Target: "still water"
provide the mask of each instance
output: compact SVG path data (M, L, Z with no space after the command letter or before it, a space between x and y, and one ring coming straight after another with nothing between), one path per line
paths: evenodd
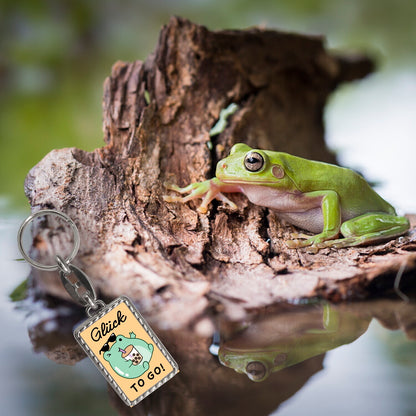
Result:
M8 294L30 272L27 264L13 260L19 256L14 241L21 218L10 216L1 220L0 249L2 270L8 270L8 278L1 279L1 321L3 336L0 353L4 358L2 366L4 374L0 381L3 414L43 416L56 415L230 415L292 415L311 414L366 415L370 412L379 415L414 415L416 410L416 302L405 303L396 298L338 305L314 304L300 306L282 305L272 313L243 322L219 322L219 336L204 338L190 332L156 331L177 360L181 370L180 374L133 409L124 406L89 360L78 361L81 354L71 334L72 326L83 319L82 312L63 305L56 309L30 302L14 304L8 300Z

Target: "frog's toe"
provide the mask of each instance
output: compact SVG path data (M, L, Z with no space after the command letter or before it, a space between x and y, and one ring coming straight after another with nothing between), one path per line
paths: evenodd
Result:
M298 241L296 240L288 240L284 242L287 244L285 245L289 248L292 248L293 249L298 247Z
M287 240L286 243L287 247L292 249L296 248L300 248L309 246L313 243L308 240Z
M312 239L307 239L309 240L290 240L286 241L286 245L290 248L292 249L297 248L306 248L308 253L312 254L316 254L320 249L325 247L327 246L322 246L319 243L317 244L310 240Z
M198 212L202 214L206 214L208 210L208 207L202 205L198 207L197 210Z
M193 192L186 196L164 195L163 197L164 201L169 202L174 202L185 203L193 200L199 197L195 191Z
M177 185L172 183L166 182L163 185L166 189L174 191L179 192L183 189L181 188Z
M312 245L308 247L307 246L306 251L311 254L317 254L320 249L321 248L317 245Z
M295 233L291 233L290 236L291 238L296 240L297 239L308 239L312 236L304 233L294 232Z
M166 202L182 202L182 197L167 195L163 195L163 200Z
M222 193L218 193L215 197L216 199L221 201L228 205L232 210L237 210L238 208L236 204L224 195Z

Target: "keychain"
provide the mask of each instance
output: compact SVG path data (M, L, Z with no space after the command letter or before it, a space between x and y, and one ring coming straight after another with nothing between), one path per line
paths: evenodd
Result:
M121 296L107 305L101 300L97 299L95 291L87 275L71 263L78 251L80 244L79 232L75 224L67 215L52 209L45 209L37 212L28 217L22 224L18 232L18 246L25 260L37 269L52 271L58 270L62 282L66 290L75 301L85 307L89 318L78 326L73 332L76 340L120 397L127 405L134 406L178 373L179 369L177 364L151 328L134 306L131 300L125 296ZM73 234L74 247L68 257L64 259L58 255L55 256L56 265L44 265L30 258L25 251L22 241L24 230L36 217L50 215L61 217L71 227Z

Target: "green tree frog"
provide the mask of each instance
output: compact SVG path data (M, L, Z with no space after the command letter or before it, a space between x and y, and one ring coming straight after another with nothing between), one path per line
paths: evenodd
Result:
M238 143L233 146L228 156L218 162L216 169L216 177L206 181L191 184L183 188L173 185L166 185L167 188L188 196L164 196L166 202L185 202L198 198L204 198L198 209L200 213L206 213L210 202L215 198L236 209L236 205L222 193L241 192L254 204L270 208L281 218L298 227L314 234L308 235L301 233L292 234L293 240L286 241L287 246L291 248L311 246L315 248L333 247L337 248L374 243L394 238L406 233L410 226L407 218L396 215L395 209L374 191L362 176L349 169L321 162L309 160L281 152L253 149L246 144Z

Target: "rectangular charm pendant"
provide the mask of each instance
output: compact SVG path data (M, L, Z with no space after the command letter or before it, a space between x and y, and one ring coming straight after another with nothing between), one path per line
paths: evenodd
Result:
M121 296L100 310L93 316L77 327L74 331L75 338L79 344L105 377L108 382L127 405L134 406L173 377L179 370L178 365L142 316L127 297Z

